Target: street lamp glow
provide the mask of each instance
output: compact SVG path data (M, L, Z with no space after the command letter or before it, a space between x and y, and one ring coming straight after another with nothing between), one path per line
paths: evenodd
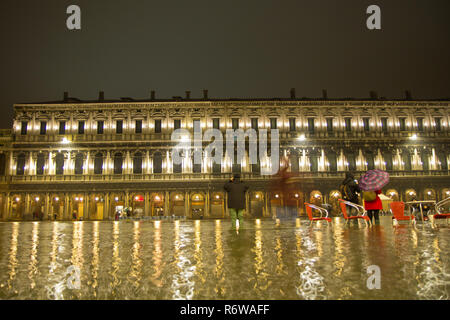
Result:
M70 143L70 141L65 137L64 137L61 142L61 143L66 144Z

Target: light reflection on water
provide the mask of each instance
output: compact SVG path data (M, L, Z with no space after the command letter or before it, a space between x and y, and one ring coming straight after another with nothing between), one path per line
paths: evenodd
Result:
M389 217L382 217L382 224L367 228L362 225L346 225L339 219L334 219L332 226L322 223L309 226L308 222L298 219L293 221L249 220L238 232L230 230L229 221L221 220L130 222L24 222L0 223L0 299L391 299L450 299L450 231L447 226L434 230L427 225L414 228L409 225L392 226ZM381 290L369 290L366 285L367 269L371 265L378 265L381 271ZM79 289L73 287L73 282L67 282L76 276L77 267L80 273Z

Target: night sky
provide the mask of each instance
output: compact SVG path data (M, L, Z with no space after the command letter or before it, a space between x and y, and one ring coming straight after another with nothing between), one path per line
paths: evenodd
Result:
M121 97L147 98L154 89L158 99L184 95L190 89L192 98L202 98L202 89L208 89L210 98L254 98L289 97L289 88L296 88L297 97L320 98L323 89L327 89L329 98L357 97L367 99L371 90L377 91L379 96L390 98L403 98L405 89L411 90L413 98L450 98L450 0L391 0L387 1L345 0L156 0L70 0L0 0L1 62L1 109L0 128L11 128L13 103L62 100L64 90L72 97L89 100L96 99L100 90L105 91L105 99L117 99ZM66 28L66 8L73 3L81 7L81 31L71 31ZM370 31L366 27L366 8L373 3L381 7L381 30Z

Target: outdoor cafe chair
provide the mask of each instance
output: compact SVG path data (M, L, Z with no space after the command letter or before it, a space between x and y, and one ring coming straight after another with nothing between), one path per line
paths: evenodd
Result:
M370 226L371 222L368 216L366 215L367 213L363 206L341 199L338 199L345 220L347 225L349 220L352 220L363 219L366 224L366 226ZM348 216L347 211L347 205L356 208L357 212L357 216Z
M436 213L432 215L429 216L432 217L431 221L432 227L436 227L436 220L446 219L447 223L449 223L448 217L449 219L450 217L450 213L441 213L441 212L443 209L444 204L450 202L450 197L449 197L445 199L440 201L441 202L436 203L435 208Z
M394 201L394 202L389 203L391 211L393 215L392 219L394 225L398 225L399 220L400 221L404 221L408 220L411 223L415 225L416 224L416 220L414 215L412 214L409 216L405 216L404 211L405 207L405 203L401 201Z
M306 210L308 217L311 222L310 225L315 221L325 220L327 223L331 222L331 218L328 217L328 210L325 209L315 205L308 203L305 202ZM320 213L320 217L318 217L314 218L312 209L315 209L319 211ZM323 217L323 213L325 213L325 217Z

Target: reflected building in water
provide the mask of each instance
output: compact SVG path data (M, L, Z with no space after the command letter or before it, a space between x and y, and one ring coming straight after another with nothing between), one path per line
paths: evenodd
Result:
M251 184L247 199L248 217L272 217L277 207L288 201L298 206L300 214L304 214L303 202L329 202L337 208L338 189L346 171L354 172L356 177L367 170L376 168L389 171L391 180L385 193L397 200L408 200L414 197L424 199L440 199L450 196L449 175L449 100L413 100L408 92L405 99L395 100L380 98L372 91L370 99L329 99L325 90L322 99L298 99L292 89L290 98L256 99L210 99L205 89L201 99L193 99L187 91L186 96L169 99L157 99L153 90L148 99L138 100L130 98L106 100L102 91L95 101L82 101L65 94L63 101L14 104L13 130L1 130L0 135L0 204L2 220L43 219L69 220L74 218L88 220L113 220L117 211L128 208L137 216L175 216L215 218L227 217L226 196L222 188L233 172L240 172L242 179ZM214 128L224 131L230 129L278 129L280 134L280 159L287 159L288 171L293 173L293 187L286 200L270 188L272 177L259 174L264 163L250 164L248 152L240 163L232 164L231 155L226 155L220 164L215 163L203 153L202 164L194 164L193 153L185 152L182 165L173 164L171 134L176 128L191 130L198 125L204 130Z

